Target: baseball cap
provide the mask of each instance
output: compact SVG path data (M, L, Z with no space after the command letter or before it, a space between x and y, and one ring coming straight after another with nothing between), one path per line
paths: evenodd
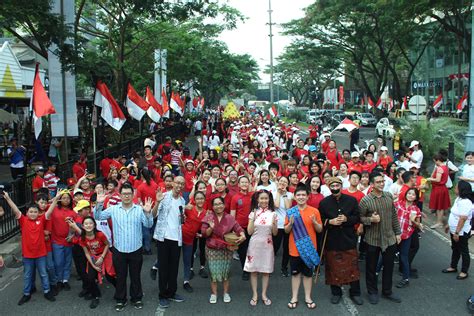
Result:
M360 156L359 152L358 152L355 151L351 153L351 158L360 157Z
M312 145L310 145L308 149L310 152L316 152L317 150L316 146Z
M388 148L385 146L383 146L379 149L383 151L388 151Z
M75 207L72 209L76 212L78 212L87 207L90 207L90 202L86 200L79 200L81 201L77 202L76 207Z
M415 140L414 139L411 143L409 148L413 148L414 146L419 145L419 142Z

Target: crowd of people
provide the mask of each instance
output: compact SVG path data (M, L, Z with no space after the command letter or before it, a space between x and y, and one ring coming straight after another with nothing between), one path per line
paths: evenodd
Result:
M322 272L332 294L331 303L338 304L343 294L340 286L350 284L349 297L355 304L362 305L359 263L365 261L366 290L370 304L377 304L380 296L393 302L401 302L401 298L392 291L395 263L399 262L400 279L395 286L404 289L418 274L413 263L419 248L420 233L423 229L423 208L426 192L431 187L428 209L437 217L433 229L445 229L451 234L452 260L443 273L456 273L459 280L467 279L470 260L468 242L471 232L474 179L474 153L466 152L466 163L454 186L451 177L458 170L447 158L447 152L442 150L433 157L434 170L426 179L420 172L427 165L420 143L415 140L394 154L380 141L361 151L341 149L328 131L313 123L308 128L308 136L305 140L298 125L247 114L241 119L218 124L217 118L197 120L192 127L199 148L193 156L181 140L169 138L158 144L152 135L146 139L143 150L124 156L112 153L100 162L100 175L95 179L88 173L84 156L77 157L66 189L57 188L56 162L34 169L37 175L32 184L34 200L23 215L8 194L3 194L21 225L24 272L24 286L19 305L26 303L35 290L35 274L39 274L45 299L53 302L60 291L69 291L72 262L82 282L80 296L90 301L90 309L100 304L100 285L104 278L115 287L116 311L122 311L130 300L136 309L143 309L141 275L144 255L152 254L152 241L157 244L157 259L150 271L152 280L158 278L160 307L166 308L173 302L182 302L186 299L178 293L178 273L180 265L183 270L182 289L189 293L193 293L194 260L199 258L199 276L210 279L209 304L231 302L230 273L233 258L239 260L242 271L241 279L250 281L249 305L273 304L268 292L271 273L291 278L291 297L287 304L289 309L297 308L299 288L303 282L304 304L309 310L317 307L312 297L313 278ZM457 196L451 205L449 190L452 186ZM382 279L382 290L378 290L377 279L380 272ZM281 249L281 263L274 260ZM461 269L458 273L458 263L462 258Z

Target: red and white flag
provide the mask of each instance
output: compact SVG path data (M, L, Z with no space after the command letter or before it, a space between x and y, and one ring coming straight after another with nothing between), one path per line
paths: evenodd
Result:
M163 88L161 96L162 100L162 106L163 112L162 117L167 118L171 117L170 116L170 110L168 101L167 96L164 89Z
M41 117L51 114L55 114L56 113L55 109L48 96L44 88L40 78L39 74L38 63L36 66L34 81L30 102L30 110L32 110L35 135L35 137L37 140L42 130L42 121Z
M407 110L407 97L406 95L403 99L402 105L401 106L401 110L403 111Z
M392 98L390 98L390 101L388 107L388 111L391 111L394 107L394 102Z
M95 105L102 108L101 112L101 116L105 121L109 125L116 130L119 131L122 127L126 121L125 115L123 113L115 99L112 95L106 84L99 80L96 85L95 95L94 100Z
M135 120L140 120L147 111L150 106L146 101L141 98L130 83L128 85L127 94L126 105L128 112L132 118L137 119Z
M458 104L457 105L457 113L461 113L465 107L466 107L468 98L467 99L467 94L464 94L462 98L460 99Z
M275 117L278 115L277 109L273 104L269 109L269 113L273 119Z
M194 109L196 109L200 101L200 98L198 97L194 97L192 101L192 105Z
M154 96L149 87L147 85L146 92L146 102L150 105L147 111L147 115L155 122L159 122L160 119L162 115L162 110L161 106L157 101Z
M436 99L433 104L433 109L436 111L438 111L442 105L443 103L443 98L442 94L439 94L439 95Z
M173 91L170 100L170 108L174 110L176 112L181 116L185 115L184 114L184 112L181 106L181 99L177 93L176 95Z
M377 109L381 110L383 109L383 105L382 101L380 96L376 104Z
M374 104L371 98L369 96L368 98L368 108L369 110L373 108L374 106Z
M202 111L204 108L204 103L205 105L204 98L205 97L201 97L200 100L199 104L198 106L200 111Z

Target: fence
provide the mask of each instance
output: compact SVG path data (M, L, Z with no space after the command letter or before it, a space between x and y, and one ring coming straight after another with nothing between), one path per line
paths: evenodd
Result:
M106 156L107 152L117 152L121 154L129 154L138 150L142 150L145 136L141 136L134 139L128 140L106 149L102 149L94 153L88 155L88 170L99 170L100 161ZM26 178L14 180L5 189L23 213L27 205L33 201L32 189L31 185L35 175L30 173ZM0 206L5 210L5 215L0 218L0 243L4 242L18 233L20 229L17 221L5 199L0 197ZM163 143L165 137L169 136L173 138L177 138L185 136L185 127L181 124L176 124L160 130L156 133L156 139L157 143ZM75 161L69 161L59 165L57 169L57 174L61 179L64 183L68 178L72 177L72 166Z

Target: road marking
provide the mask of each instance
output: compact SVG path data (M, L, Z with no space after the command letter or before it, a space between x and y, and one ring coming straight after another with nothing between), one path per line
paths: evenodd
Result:
M9 286L17 279L23 274L21 272L24 270L22 269L18 269L18 271L14 272L15 273L11 276L9 281L5 283L3 287L0 288L0 292L1 292L7 288Z
M431 232L440 239L450 245L451 245L451 240L444 235L439 232L436 230L426 226L425 225L424 229ZM474 259L474 254L470 252L470 257L473 261Z
M347 295L343 295L342 299L343 303L344 306L351 316L359 315L359 313L356 306L348 296L349 295L349 291L345 291Z
M158 306L155 312L155 316L163 316L165 313L165 309L159 306Z

